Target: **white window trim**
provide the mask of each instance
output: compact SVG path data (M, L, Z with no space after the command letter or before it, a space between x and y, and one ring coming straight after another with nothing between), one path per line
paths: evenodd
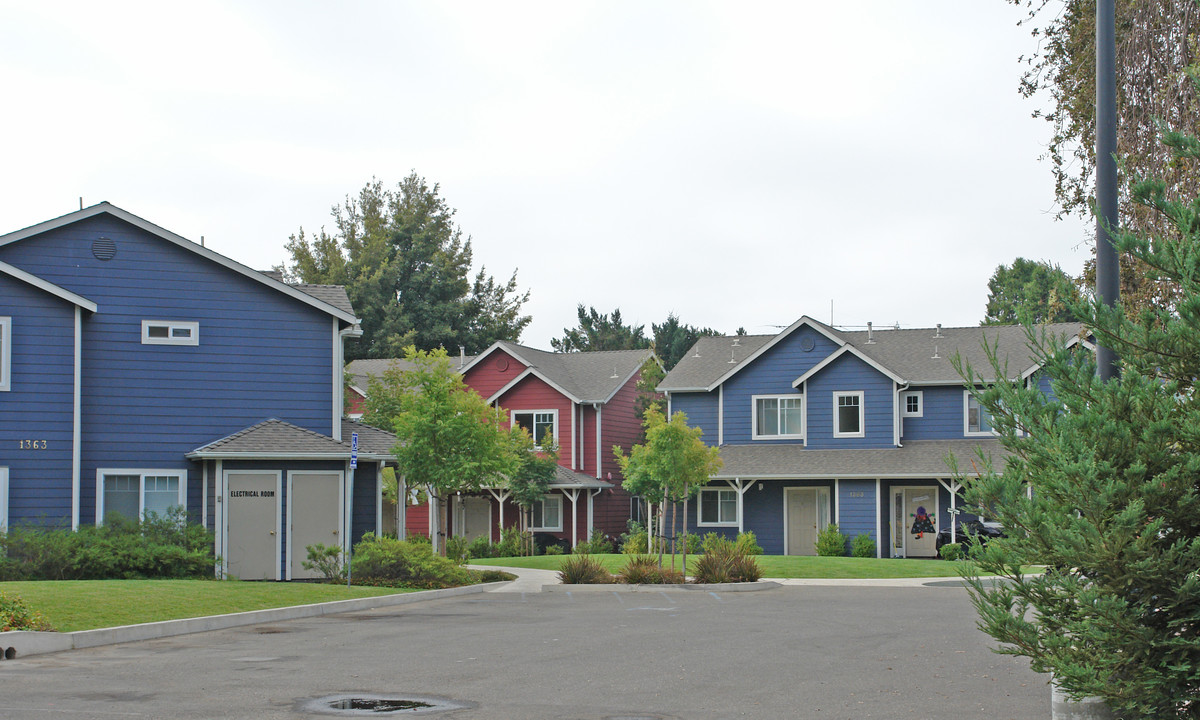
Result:
M104 501L104 476L109 475L137 475L139 479L139 521L145 513L145 480L147 476L170 476L179 478L178 489L178 502L172 504L186 507L187 485L187 471L176 468L167 469L98 468L96 472L96 511L95 526L102 526L105 514Z
M720 493L733 493L739 506L741 499L738 495L738 491L730 488L702 488L697 499L697 506L696 523L698 527L737 527L738 523L737 519L738 511L735 505L734 520L722 522L719 520L720 514ZM702 522L703 495L706 493L718 493L717 501L718 513L718 522Z
M12 333L11 329L12 325L10 316L0 317L0 391L11 391L11 386Z
M141 340L142 344L157 345L199 346L199 323L195 321L142 320ZM149 336L149 327L168 327L168 337L162 338ZM190 329L190 337L178 338L173 336L175 330L185 328Z
M832 426L834 438L865 438L865 391L834 391L833 395L832 406L833 411ZM859 432L840 432L839 427L840 416L839 411L839 399L845 397L857 397L859 412Z
M543 522L545 518L545 503L552 501L558 505L558 526L534 526L532 520L532 508L530 514L530 531L541 532L563 532L563 495L545 495L539 502L543 502Z
M510 410L510 426L516 426L517 424L515 417L519 414L551 414L553 418L552 434L554 438L555 443L559 443L560 439L559 412L555 409L538 409L534 410L523 409L519 410ZM540 439L542 438L534 437L535 449L541 450Z
M972 396L971 390L963 390L963 425L964 437L994 437L999 434L994 428L986 431L970 431L969 412L970 401ZM981 413L985 409L980 406Z
M806 436L805 432L807 425L805 395L793 393L778 395L752 395L751 403L752 439L757 440L797 439L804 440ZM761 435L757 424L758 418L757 404L759 400L767 400L770 399L800 399L801 433L794 434Z
M923 391L905 391L900 394L901 417L923 417L924 402L923 401ZM915 413L907 410L907 398L914 395L917 399L918 409Z

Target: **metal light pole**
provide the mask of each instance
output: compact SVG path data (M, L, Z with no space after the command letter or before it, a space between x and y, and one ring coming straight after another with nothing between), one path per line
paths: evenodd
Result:
M1115 17L1114 0L1098 0L1096 12L1096 192L1097 214L1096 241L1096 274L1095 289L1098 297L1106 306L1115 306L1119 299L1119 263L1109 230L1115 231L1118 225L1117 167L1115 157L1117 124L1115 78ZM1105 381L1116 377L1118 373L1116 352L1100 345L1097 349L1099 377Z

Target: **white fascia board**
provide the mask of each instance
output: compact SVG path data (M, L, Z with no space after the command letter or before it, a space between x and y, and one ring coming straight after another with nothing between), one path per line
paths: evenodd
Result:
M290 453L274 451L264 452L230 452L214 451L212 452L194 452L186 454L184 458L202 460L212 459L229 460L337 460L349 460L350 452L334 453ZM395 456L361 452L357 455L359 460L395 460Z
M712 475L711 479L744 479L752 482L759 480L787 480L791 479L814 480L827 480L831 479L850 480L874 480L878 479L889 480L925 480L936 479L937 474L923 473L905 473L891 474L869 473L815 473L811 474L797 473L783 473L781 474L756 474L752 475L744 474L737 475L729 474L720 474ZM952 473L947 470L943 477L953 477Z
M82 308L92 313L97 312L98 307L96 303L52 283L6 263L0 262L0 273L5 274Z
M888 369L864 354L852 345L846 344L841 347L794 381L792 387L797 387L814 376L826 367L847 353L852 354L870 366L896 383L903 385L909 384L908 382Z
M578 403L584 402L563 388L536 368L529 366L526 362L527 368L510 382L486 400L490 403L495 402L516 384L529 375L533 375L545 382L558 392L573 402Z
M493 352L498 349L502 350L520 362L528 368L535 365L527 359L521 356L514 348L519 347L514 343L502 340L495 342L471 361L462 367L458 372L465 375L467 371L477 365Z
M651 349L641 358L636 368L618 383L611 393L605 398L599 402L602 404L606 404L613 399L618 392L625 387L628 382L640 371L648 359L653 358L658 362L658 358ZM660 360L659 364L661 368Z
M97 204L30 227L0 236L0 246L9 244L102 214L108 214L244 276L263 284L352 325L360 324L361 320L340 309L209 249L106 202Z
M702 390L711 391L740 371L802 326L807 326L815 330L840 347L846 346L846 341L831 332L822 324L807 316L803 316L790 326L782 331L712 383ZM671 389L679 392L679 389L673 388Z

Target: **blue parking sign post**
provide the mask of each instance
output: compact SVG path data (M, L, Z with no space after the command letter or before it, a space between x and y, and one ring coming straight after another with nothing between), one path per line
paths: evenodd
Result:
M351 586L352 570L351 572L353 499L354 479L354 471L357 467L358 451L358 433L354 431L351 435L351 451L347 486L346 517L346 556L347 586Z

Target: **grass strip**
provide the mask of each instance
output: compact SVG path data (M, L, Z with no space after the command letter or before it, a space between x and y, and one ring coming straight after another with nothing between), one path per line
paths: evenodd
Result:
M24 581L0 582L0 592L21 598L33 609L43 614L58 631L66 632L186 618L206 616L411 592L407 589L303 583L248 582L208 580L98 580L94 581Z
M792 556L759 555L755 557L763 571L763 577L774 578L869 579L915 578L928 577L958 577L957 563L935 560ZM548 556L472 559L470 564L558 570L568 555ZM627 562L628 556L620 554L594 555L612 574L618 572ZM689 570L697 556L689 555ZM677 556L676 567L682 559ZM664 559L669 565L669 555Z

